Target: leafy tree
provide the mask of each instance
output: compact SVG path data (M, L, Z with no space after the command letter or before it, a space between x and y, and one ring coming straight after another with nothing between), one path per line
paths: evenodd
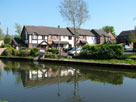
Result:
M10 44L11 43L11 39L9 35L7 33L4 39L4 43L6 44Z
M22 29L21 25L16 23L15 26L16 31L15 32L20 36L21 35L21 31Z
M1 28L0 29L0 40L4 39L3 38L3 32ZM1 26L1 22L0 24Z
M116 35L116 34L113 26L105 26L102 28L105 32L109 33L110 31L115 37Z
M79 34L78 33L78 29L80 29L80 26L84 23L86 22L89 17L88 10L86 3L84 0L64 0L60 3L59 7L60 9L59 11L62 17L71 24L72 24L74 31L75 36L74 39L74 44L76 50L76 42L77 44Z

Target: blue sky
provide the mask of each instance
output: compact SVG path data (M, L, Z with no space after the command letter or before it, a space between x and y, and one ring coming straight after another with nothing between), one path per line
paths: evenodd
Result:
M68 22L64 21L60 14L59 13L59 9L58 7L59 3L63 0L0 0L0 20L1 24L0 26L3 30L4 33L6 33L6 28L8 27L10 35L11 34L15 34L15 23L21 24L22 26L25 25L34 25L51 26L56 27L59 25L64 28L68 26L71 26ZM99 29L107 25L114 26L116 32L118 35L121 31L126 30L134 29L134 26L136 26L136 20L133 19L136 17L136 0L85 0L87 3L89 11L90 17L90 18L86 23L82 25L82 28L91 29Z

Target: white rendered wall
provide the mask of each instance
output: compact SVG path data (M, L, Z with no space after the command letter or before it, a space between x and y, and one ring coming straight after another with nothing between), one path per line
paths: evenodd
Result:
M96 37L88 36L87 35L87 40L88 44L96 44Z

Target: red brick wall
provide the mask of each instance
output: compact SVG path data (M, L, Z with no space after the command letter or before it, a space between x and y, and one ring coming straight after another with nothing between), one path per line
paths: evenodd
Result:
M57 40L61 39L60 35L58 39L57 36L52 36L52 38L50 40L48 35L48 43L52 43L53 40Z
M28 44L28 48L32 48L32 44Z

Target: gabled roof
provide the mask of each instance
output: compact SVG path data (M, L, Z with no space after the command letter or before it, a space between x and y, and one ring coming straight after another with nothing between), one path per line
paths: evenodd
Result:
M136 30L130 30L126 31L122 31L118 36L118 37L122 37L127 36L132 33L135 33L136 35Z
M55 27L51 27L41 26L24 26L28 33L29 34L37 33L39 35L61 35L68 36L72 36L70 32L65 28L59 28L59 29Z
M15 46L24 45L24 42L22 40L12 39L12 43L16 44L15 45Z
M96 36L88 29L79 29L78 32L79 35L83 36L87 35L88 36ZM74 29L72 28L67 27L67 28L74 36Z
M101 30L92 29L91 32L94 33L94 32L98 34L100 36L111 37L108 35L109 34L104 31L105 30L99 29Z
M136 30L129 30L127 31L122 31L117 37L117 42L120 43L126 43L128 38L128 34L129 36L132 32L133 33L136 35Z

